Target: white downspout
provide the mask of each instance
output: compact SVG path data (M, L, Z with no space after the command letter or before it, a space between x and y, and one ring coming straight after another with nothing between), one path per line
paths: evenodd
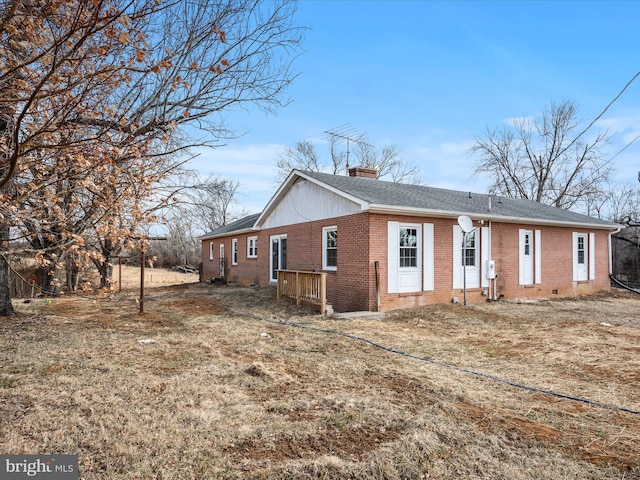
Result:
M491 228L491 221L489 221L488 224L488 259L485 261L489 262L486 267L486 271L488 275L489 265L490 264L492 257L492 253L491 255L492 250L491 245L492 247ZM492 280L493 279L489 278L489 284L488 297L491 301L492 297ZM489 197L490 207L490 211L491 209L491 197Z

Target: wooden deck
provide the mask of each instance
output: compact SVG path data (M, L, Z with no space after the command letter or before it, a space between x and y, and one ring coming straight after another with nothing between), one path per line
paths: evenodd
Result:
M326 273L305 271L285 270L278 270L277 283L277 298L286 298L291 300L295 300L297 305L302 303L309 304L319 307L321 314L325 314L327 309L326 294Z

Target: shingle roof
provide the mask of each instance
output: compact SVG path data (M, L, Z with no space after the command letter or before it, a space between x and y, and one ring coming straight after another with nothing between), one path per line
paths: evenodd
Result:
M490 199L488 194L458 191L418 185L403 184L362 177L352 177L305 171L302 173L335 189L379 207L383 206L434 211L454 214L462 214L476 217L489 216L495 219L503 217L512 221L518 218L548 222L588 224L614 228L618 226L611 222L529 200L494 196Z
M492 196L485 194L444 189L419 185L403 184L362 177L354 177L307 171L300 171L306 176L347 195L368 203L370 207L379 209L392 208L399 213L404 209L413 211L438 212L444 216L468 215L477 219L508 220L512 222L522 218L523 223L534 221L545 223L568 223L597 226L613 229L619 227L615 223L529 200ZM251 229L261 214L252 214L199 237L203 239Z
M252 228L256 220L260 214L254 214L243 217L235 221L221 227L200 237L202 239L203 239L228 233L233 232L244 230L248 230Z

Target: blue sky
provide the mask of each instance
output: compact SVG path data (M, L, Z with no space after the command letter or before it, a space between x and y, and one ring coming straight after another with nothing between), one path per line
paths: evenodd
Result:
M300 74L286 92L292 102L272 116L257 110L229 114L229 127L248 133L222 147L204 152L189 165L203 172L240 181L239 203L250 212L260 212L274 192L275 160L279 152L301 140L317 141L320 154L327 154L323 132L347 124L367 137L374 146L399 145L402 159L421 168L423 184L439 187L485 192L489 180L472 176L474 159L467 150L488 128L499 127L514 117L537 116L552 103L568 99L576 102L586 127L640 70L640 2L553 1L321 1L301 0L296 17L297 24L308 27L303 51L293 66ZM634 81L594 127L593 131L608 129L613 138L607 150L610 158L640 133L640 78ZM636 182L640 140L614 159L618 181Z

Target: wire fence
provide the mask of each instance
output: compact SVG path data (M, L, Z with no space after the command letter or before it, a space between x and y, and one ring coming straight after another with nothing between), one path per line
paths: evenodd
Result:
M18 271L10 267L9 275L10 277L10 290L12 298L21 299L32 298L43 294L50 295L55 292L46 289L36 283L35 275L28 275L30 273Z

